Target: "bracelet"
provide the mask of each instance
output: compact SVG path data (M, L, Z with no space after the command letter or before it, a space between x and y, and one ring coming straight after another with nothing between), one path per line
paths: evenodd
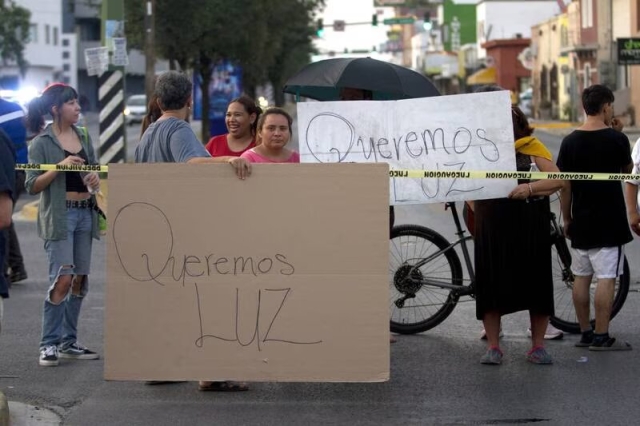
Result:
M533 192L532 187L530 183L526 184L528 185L529 191L529 197L533 196Z

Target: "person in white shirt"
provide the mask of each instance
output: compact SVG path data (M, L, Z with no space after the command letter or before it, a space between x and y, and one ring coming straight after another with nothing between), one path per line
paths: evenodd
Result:
M635 234L640 236L640 194L637 187L640 185L640 180L636 179L634 180L627 180L625 186L625 196L629 223L632 230ZM640 137L636 142L631 154L633 165L632 174L640 174Z

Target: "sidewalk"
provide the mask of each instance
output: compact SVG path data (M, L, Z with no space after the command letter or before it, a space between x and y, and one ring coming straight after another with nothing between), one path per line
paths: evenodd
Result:
M565 137L582 124L583 123L577 122L553 121L537 121L531 120L530 124L534 129L561 137ZM633 126L631 127L625 127L622 132L626 134L632 146L640 136L640 127Z

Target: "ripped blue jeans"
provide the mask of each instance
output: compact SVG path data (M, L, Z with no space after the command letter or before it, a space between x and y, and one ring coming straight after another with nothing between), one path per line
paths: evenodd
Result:
M49 274L50 286L44 303L44 307L40 348L53 345L58 346L63 349L76 342L77 338L77 326L82 302L88 291L88 287L92 246L92 213L90 209L84 208L67 208L67 238L63 240L45 240L44 245L49 261ZM58 304L51 303L51 293L59 277L65 275L72 275L74 280L77 275L86 276L78 294L74 294L71 288L65 298Z

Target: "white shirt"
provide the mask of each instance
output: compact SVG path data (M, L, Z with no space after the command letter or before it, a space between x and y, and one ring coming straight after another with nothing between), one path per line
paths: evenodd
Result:
M640 137L636 142L631 155L633 164L633 168L632 173L635 174L640 174ZM627 180L626 182L640 187L640 180ZM638 212L640 212L640 191L638 191L637 208Z

